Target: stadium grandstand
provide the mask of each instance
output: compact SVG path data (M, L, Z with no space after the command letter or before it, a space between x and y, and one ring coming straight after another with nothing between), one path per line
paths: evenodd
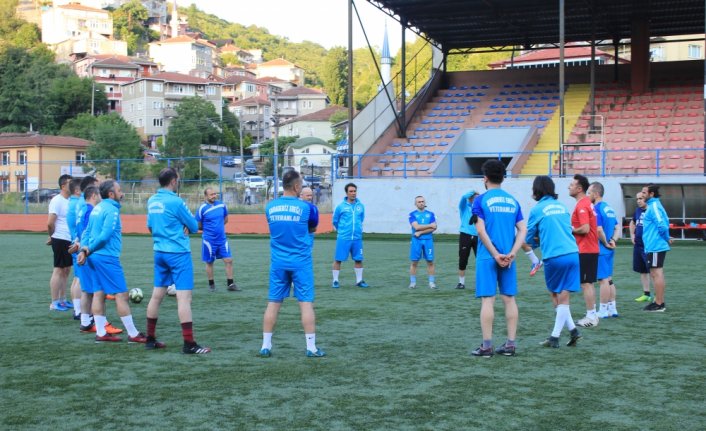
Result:
M649 181L663 185L670 216L674 218L674 236L702 238L706 222L706 208L700 202L706 188L704 177L704 3L692 0L615 1L557 1L481 0L477 1L371 0L367 1L398 21L403 33L412 31L427 41L433 50L426 81L413 96L401 83L410 81L412 61L402 56L400 77L387 84L348 124L349 141L339 157L337 176L369 181L385 180L403 195L407 188L451 202L480 175L480 165L489 158L499 158L507 164L510 187L527 196L533 176L544 174L554 176L560 184L577 172L605 182L609 199L623 216L634 209L634 194ZM699 44L699 57L696 61L652 62L651 42L668 39ZM449 56L506 50L513 59L490 65L491 71L446 71ZM370 198L405 208L410 204L390 197L386 187L370 187L381 192ZM372 231L389 231L385 221L371 227ZM356 2L350 0L353 23ZM628 46L629 56L620 55ZM528 195L522 203L532 204ZM381 220L390 219L381 211ZM514 57L516 49L525 53Z

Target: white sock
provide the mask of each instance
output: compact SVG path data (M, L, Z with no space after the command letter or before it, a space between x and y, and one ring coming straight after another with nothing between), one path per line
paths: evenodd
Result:
M105 336L107 333L105 327L107 323L107 320L105 316L98 315L94 315L94 319L96 330L97 337L98 336Z
M528 257L533 265L535 265L539 263L539 259L538 258L534 252L534 250L531 250L524 253L528 256Z
M139 332L136 328L133 322L132 315L126 315L128 316L121 317L121 320L128 333L129 337L133 337L138 336Z
M333 280L334 282L339 281L339 278L340 270L332 270Z
M596 318L596 310L594 305L594 308L586 311L586 316L590 318Z
M309 334L305 334L307 350L311 351L312 352L317 352L316 342L316 337L315 333L307 333Z
M272 337L273 333L271 332L267 333L263 332L263 338L262 349L271 349L272 347Z
M608 304L606 303L600 303L600 306L599 311L602 312L607 312L608 308Z
M89 326L91 323L91 321L90 314L86 313L81 313L81 325L85 327Z
M81 313L81 299L79 298L75 298L71 301L73 302L74 314L75 315L80 315Z
M576 328L570 309L570 305L566 304L561 308L562 317L563 315L564 319L564 322L568 330L571 331L575 329Z
M356 278L356 284L362 281L363 279L363 269L362 267L360 268L354 268L354 270Z
M617 308L616 301L609 301L607 305L608 305L608 309L609 313L613 314L617 314Z
M555 321L553 329L551 335L552 337L559 338L564 325L564 321L565 317L562 312L564 307L560 304L556 309Z
M459 283L466 285L465 284L465 276L459 276Z

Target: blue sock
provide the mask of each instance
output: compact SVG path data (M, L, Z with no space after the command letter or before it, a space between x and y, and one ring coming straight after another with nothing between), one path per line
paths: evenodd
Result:
M412 275L410 277L410 283L416 284L416 276Z
M507 339L506 344L506 346L510 347L514 347L515 345L515 340L513 340Z
M429 275L429 282L433 283L434 281L435 283L435 276L433 275Z
M488 349L492 347L492 339L490 340L483 340L483 347L484 349Z

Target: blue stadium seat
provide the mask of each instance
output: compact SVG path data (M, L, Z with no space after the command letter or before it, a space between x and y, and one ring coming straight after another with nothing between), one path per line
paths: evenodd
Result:
M451 134L447 134L446 133L445 138L454 138L455 136L455 134L453 134L449 133Z
M463 116L467 116L471 115L467 112L464 112L459 115Z
M395 142L391 144L391 147L401 147L402 144L398 142Z

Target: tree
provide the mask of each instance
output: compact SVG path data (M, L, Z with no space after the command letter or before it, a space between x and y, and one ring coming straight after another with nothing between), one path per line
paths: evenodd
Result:
M50 87L49 92L50 114L54 119L57 129L60 129L64 122L80 113L91 112L91 106L94 105L94 112L105 112L107 109L107 99L104 93L98 89L94 87L94 82L89 78L80 78L74 75L55 80Z
M334 138L328 142L336 143L345 137L347 126L343 127L335 127L333 126L344 121L348 119L348 111L340 111L336 112L329 118L334 136Z
M150 35L145 24L149 17L149 13L139 0L132 0L124 4L114 11L112 13L114 33L119 39L127 42L129 54L133 54L139 50L141 44L148 40Z
M322 79L325 91L333 105L347 106L347 69L347 50L342 47L333 47L327 54L324 60L324 64L322 74Z

